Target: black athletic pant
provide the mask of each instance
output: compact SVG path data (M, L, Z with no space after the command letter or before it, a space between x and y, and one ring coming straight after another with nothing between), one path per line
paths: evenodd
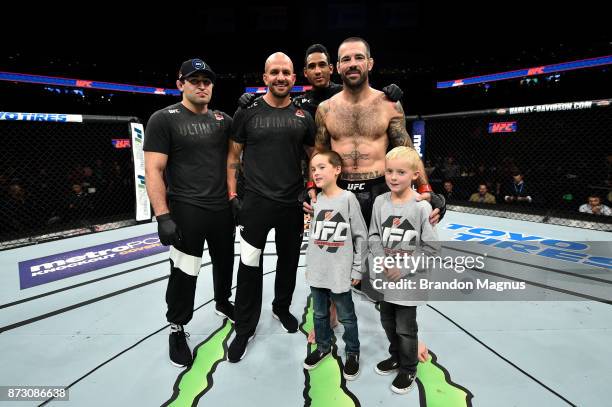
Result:
M338 185L344 189L354 193L360 205L361 211L368 228L370 227L374 201L378 196L390 191L383 176L374 179L361 181L355 180L350 181L344 180L339 180ZM380 300L382 296L371 285L370 278L374 278L369 273L370 271L367 257L361 269L368 272L361 281L361 290L374 300Z
M392 358L400 364L399 370L401 373L416 374L418 362L418 326L416 318L417 306L404 306L390 303L385 301L380 301L380 316L382 325L389 341L389 352Z
M213 211L182 202L172 201L170 205L170 215L177 225L182 235L182 243L178 246L170 246L170 260L171 270L166 293L166 300L168 307L167 315L167 322L184 325L192 319L193 314L197 275L200 269L204 244L206 240L212 262L213 272L214 298L216 302L228 301L231 295L231 288L233 272L235 228L232 213L230 208L217 211Z
M373 179L361 181L355 180L350 181L346 180L339 180L338 185L343 189L350 191L354 193L359 203L360 203L361 211L367 226L369 228L371 219L374 201L380 195L390 191L386 183L384 176Z
M303 212L301 207L297 205L289 207L247 191L245 196L240 214L241 241L240 246L241 253L237 279L237 287L235 303L235 328L238 335L248 334L255 330L261 314L263 281L263 251L269 231L274 227L277 258L275 281L275 295L272 305L274 313L285 313L289 311L296 282L296 276L303 236Z

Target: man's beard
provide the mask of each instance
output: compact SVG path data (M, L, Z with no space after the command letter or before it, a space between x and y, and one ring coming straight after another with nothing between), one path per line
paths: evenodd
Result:
M348 74L342 74L341 77L342 81L344 85L345 86L352 89L357 89L361 88L366 81L368 77L368 71L364 71L366 72L361 73L359 78L357 81L353 82L346 76Z
M274 85L270 86L269 89L273 96L277 97L278 98L283 98L287 96L290 92L291 90L291 86L290 88L289 83L286 83L286 91L284 92L279 92L276 90Z
M188 96L187 98L193 105L197 106L201 106L208 105L210 102L210 97L202 99L195 95L191 95L193 96Z

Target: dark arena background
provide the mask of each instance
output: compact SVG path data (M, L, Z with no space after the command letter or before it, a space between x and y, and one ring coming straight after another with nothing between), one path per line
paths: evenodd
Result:
M200 3L149 5L149 9L122 4L87 13L44 5L27 14L13 4L4 10L0 59L0 297L0 405L32 405L321 406L608 406L611 379L612 295L612 45L608 12L598 5L522 4L478 5L383 1L340 1L276 5L255 1L245 5ZM448 212L436 228L443 248L453 253L484 253L488 263L480 273L490 279L525 283L534 291L527 297L432 301L418 310L419 336L429 347L429 360L418 365L417 386L407 395L392 395L387 378L374 373L375 364L389 355L377 307L354 294L362 345L362 376L355 382L342 378L342 325L335 329L334 356L312 372L302 369L303 358L314 349L305 339L314 322L311 295L304 278L308 237L304 237L292 310L300 322L300 331L288 336L270 316L276 255L273 232L264 251L264 304L257 336L241 364L226 363L228 343L234 332L233 323L214 314L211 261L205 245L189 341L195 357L193 366L181 371L168 363L165 287L168 276L168 249L157 239L157 225L147 197L142 147L149 117L158 110L182 100L176 85L178 67L186 59L201 58L218 74L210 107L233 116L243 92L265 94L262 74L266 57L279 50L291 56L297 76L293 97L305 91L304 52L311 43L326 44L335 65L339 42L354 35L368 40L375 63L369 81L376 90L395 82L402 90L406 124L434 191L445 195ZM518 178L529 192L530 201L513 202ZM240 233L236 233L235 270L240 252ZM8 19L20 17L20 28L9 28ZM460 246L480 240L487 248ZM545 247L566 250L552 256ZM588 210L596 199L600 214ZM331 81L342 83L335 71Z

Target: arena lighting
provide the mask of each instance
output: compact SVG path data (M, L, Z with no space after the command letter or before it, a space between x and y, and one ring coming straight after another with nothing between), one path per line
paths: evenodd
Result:
M488 82L498 81L525 77L544 74L548 74L565 71L581 69L607 65L612 64L612 55L593 58L542 66L522 69L518 70L491 74L463 79L458 79L449 81L437 82L437 89L457 87L478 84Z
M165 95L180 96L180 91L176 89L159 88L135 85L87 80L74 79L58 77L44 76L0 71L0 80L5 81L23 83L27 83L73 87L86 89L105 90L124 92L149 94L160 95Z
M268 88L264 86L263 87L259 86L261 87L246 87L245 90L246 93L263 94L267 93ZM302 93L308 91L312 89L312 86L308 85L304 86L293 86L290 92L293 93Z

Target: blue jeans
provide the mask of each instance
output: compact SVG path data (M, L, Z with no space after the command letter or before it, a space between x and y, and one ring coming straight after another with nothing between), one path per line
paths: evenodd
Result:
M330 321L329 308L331 299L335 303L339 322L344 326L344 330L343 339L345 343L345 348L347 356L351 354L359 355L360 347L358 336L358 326L351 291L339 294L334 293L327 289L311 287L313 302L314 314L313 318L316 338L317 348L322 351L326 352L331 350L333 330L330 327Z
M400 364L399 371L403 373L416 373L418 362L418 327L416 317L417 306L403 306L382 301L380 303L380 314L381 322L390 343L389 348L389 352L392 358Z

